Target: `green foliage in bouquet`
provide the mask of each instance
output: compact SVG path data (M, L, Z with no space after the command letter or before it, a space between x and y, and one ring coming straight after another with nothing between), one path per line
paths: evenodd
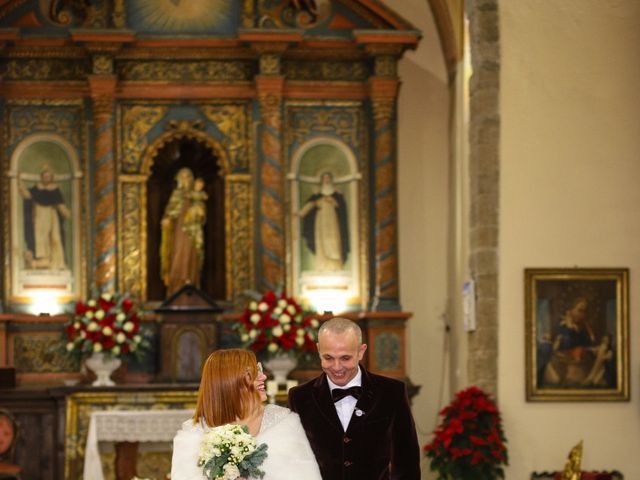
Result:
M202 467L203 475L209 480L235 480L239 478L263 478L264 473L259 467L267 457L267 444L256 445L255 437L250 435L247 426L229 424L216 427L205 433L200 449L198 460L198 466Z

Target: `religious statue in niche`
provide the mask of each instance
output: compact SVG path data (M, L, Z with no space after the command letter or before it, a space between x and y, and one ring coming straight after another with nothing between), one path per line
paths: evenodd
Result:
M317 138L301 146L292 158L292 172L287 176L292 182L292 262L295 293L314 302L313 296L340 291L346 300L350 299L355 302L360 296L359 278L360 272L358 234L359 215L358 192L360 176L355 158L348 146L332 138Z
M349 238L346 201L344 195L335 188L332 172L323 172L320 177L320 187L318 192L311 195L298 214L303 220L302 233L308 248L315 256L315 270L320 272L329 271L339 271L343 269L349 253Z
M12 206L10 210L12 243L10 271L11 281L11 295L17 298L45 295L66 299L78 294L82 285L81 259L82 253L80 237L80 181L82 174L78 157L74 148L64 139L56 135L46 134L36 134L26 138L18 144L12 154L8 175L10 179Z
M165 208L163 217L161 221L161 244L160 248L161 270L161 276L167 291L167 295L171 295L186 284L193 284L196 288L200 286L201 273L204 260L204 226L206 222L206 203L208 196L205 190L205 181L201 178L195 178L190 168L181 168L175 176L176 185Z
M64 230L64 222L70 219L71 213L65 202L62 192L55 178L51 165L43 164L40 171L39 180L29 187L24 183L25 175L21 175L18 189L23 199L25 247L24 255L25 269L39 269L62 270L67 269L64 248L65 239Z

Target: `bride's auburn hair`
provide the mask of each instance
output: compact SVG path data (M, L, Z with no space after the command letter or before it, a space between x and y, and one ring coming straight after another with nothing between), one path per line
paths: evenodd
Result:
M232 423L249 415L252 409L261 403L259 392L255 389L254 382L257 377L257 362L254 352L240 349L223 349L212 352L207 359L203 367L194 416L194 423L204 419L207 425L211 427Z

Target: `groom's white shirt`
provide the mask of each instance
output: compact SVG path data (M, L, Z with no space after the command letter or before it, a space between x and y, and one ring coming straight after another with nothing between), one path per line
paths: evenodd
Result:
M347 396L334 403L336 410L344 431L346 431L358 400L351 396ZM344 386L339 386L334 383L327 377L328 384L331 392L336 388L345 389L355 386L361 386L362 380L362 372L359 366L358 371L355 377Z

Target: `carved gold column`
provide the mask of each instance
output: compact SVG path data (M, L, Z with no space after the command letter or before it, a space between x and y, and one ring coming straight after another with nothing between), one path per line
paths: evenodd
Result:
M115 0L113 5L113 9L112 18L113 26L117 28L126 28L125 0Z
M273 289L284 283L285 260L284 209L284 168L282 132L282 111L284 78L280 74L280 55L275 53L263 53L260 58L260 73L255 79L260 109L261 128L259 137L260 161L258 170L260 175L259 208L259 228L261 244L259 264L261 269L261 286L266 289Z
M95 203L94 218L94 229L95 233L94 248L95 259L94 280L96 288L101 292L113 292L115 288L116 264L116 198L114 140L114 111L113 106L115 89L117 81L115 76L111 74L112 70L112 58L105 55L95 55L94 60L94 75L89 76L89 81L92 101L94 128L94 183L93 187Z
M374 255L373 278L374 295L371 308L375 310L399 310L397 215L396 132L396 99L399 83L395 74L396 59L388 55L375 57L375 76L370 79L370 94L374 120L373 131L373 172L375 185L373 202L374 222L372 231L374 244L373 251Z
M255 4L254 0L243 0L241 18L242 28L255 28Z

